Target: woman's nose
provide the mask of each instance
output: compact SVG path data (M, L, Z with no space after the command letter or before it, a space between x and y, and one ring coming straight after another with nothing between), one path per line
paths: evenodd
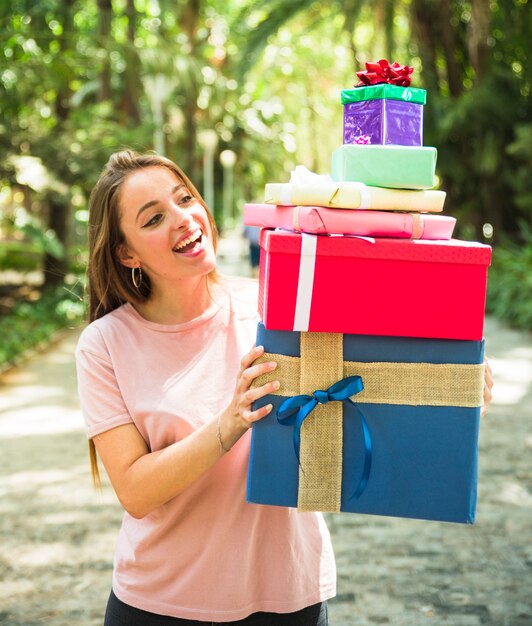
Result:
M188 228L192 224L193 220L191 214L178 205L174 205L172 208L172 212L175 228Z

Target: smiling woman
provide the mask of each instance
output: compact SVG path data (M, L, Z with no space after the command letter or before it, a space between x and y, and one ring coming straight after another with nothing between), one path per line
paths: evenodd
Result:
M117 250L125 251L125 231L128 225L130 234L141 228L151 229L163 216L163 204L173 201L186 210L188 203L199 205L204 211L204 220L208 222L213 252L216 248L217 230L213 219L198 191L180 168L168 159L155 155L138 155L131 151L125 151L112 155L91 195L89 221L89 317L91 322L125 302L132 301L139 304L148 300L152 292L151 277L148 271L138 289L131 281L131 268L141 266L127 263L127 256L118 257ZM170 198L164 196L161 188L156 185L161 179L171 185ZM216 280L214 265L209 274L209 279ZM122 197L125 201L123 206L119 203Z
M149 319L163 323L177 323L186 318L193 319L206 303L209 296L207 289L200 297L201 287L206 285L205 278L215 268L215 255L213 235L215 228L209 213L197 193L190 182L179 181L175 172L165 167L150 166L131 173L125 178L118 198L120 225L125 241L116 245L119 262L129 269L141 268L150 281L150 297L136 306L139 312ZM196 297L190 298L188 293L194 293Z
M245 503L245 480L249 454L250 426L271 412L271 404L253 411L253 402L279 388L278 380L252 390L253 379L276 368L276 362L254 364L264 348L252 347L257 321L257 286L254 281L217 276L215 268L216 227L198 191L175 164L157 155L139 155L129 151L112 155L91 195L89 226L89 285L91 322L80 337L76 353L79 395L90 445L93 476L98 480L96 453L100 457L125 512L116 548L113 586L106 612L105 626L216 623L323 626L327 625L327 599L335 594L335 566L329 534L321 514Z

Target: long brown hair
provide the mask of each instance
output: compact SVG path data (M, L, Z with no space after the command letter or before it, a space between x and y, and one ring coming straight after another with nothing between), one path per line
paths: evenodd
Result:
M124 150L111 155L90 195L88 232L89 254L87 273L87 288L89 304L89 323L114 310L126 302L140 303L148 300L151 294L150 278L144 273L140 288L135 287L131 280L131 270L120 263L117 252L120 245L125 243L125 238L120 228L120 189L127 176L136 170L153 167L165 167L174 173L206 210L213 235L213 243L216 251L217 229L213 218L200 194L182 170L170 160L157 154L140 154L130 150ZM101 485L95 445L91 438L89 445L92 478L95 485ZM209 274L210 280L216 280L216 269Z

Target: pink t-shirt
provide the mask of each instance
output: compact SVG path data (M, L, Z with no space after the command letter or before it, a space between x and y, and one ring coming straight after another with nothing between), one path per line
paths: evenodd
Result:
M154 613L196 620L218 622L239 620L257 611L288 613L334 597L336 581L335 563L329 534L321 513L301 513L289 508L247 504L245 495L250 436L249 431L214 466L178 496L139 520L125 512L116 547L113 578L114 594L125 603ZM226 278L214 304L198 318L180 325L161 325L144 320L129 303L90 324L82 333L76 353L80 400L89 438L117 426L133 422L153 452L183 438L217 414L231 401L241 357L248 352L255 341L257 289L254 280Z

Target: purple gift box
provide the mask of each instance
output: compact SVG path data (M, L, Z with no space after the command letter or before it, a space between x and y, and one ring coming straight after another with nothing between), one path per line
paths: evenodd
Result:
M423 146L423 104L384 98L348 103L344 104L344 121L343 144L350 144L391 144L409 146Z

